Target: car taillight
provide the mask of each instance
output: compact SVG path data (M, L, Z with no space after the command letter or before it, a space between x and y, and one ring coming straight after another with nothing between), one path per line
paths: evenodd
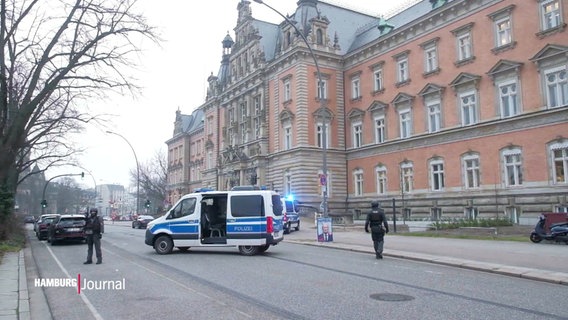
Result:
M271 217L267 217L267 233L273 233L274 231L273 218Z

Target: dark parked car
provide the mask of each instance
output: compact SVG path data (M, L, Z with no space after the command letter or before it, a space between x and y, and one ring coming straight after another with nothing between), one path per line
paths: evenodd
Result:
M140 229L144 228L145 229L150 221L154 220L154 217L153 217L149 215L141 215L135 220L133 220L132 224L132 228L136 228Z
M48 229L48 236L47 240L52 245L58 241L71 240L86 241L86 237L84 232L84 228L86 221L85 215L60 215L53 220Z
M46 215L41 215L39 219L36 222L34 226L34 230L38 240L46 240L48 237L48 230L50 225L53 221L55 218L59 217L59 214L44 214Z
M29 215L24 217L24 222L27 223L35 223L35 217L33 215Z

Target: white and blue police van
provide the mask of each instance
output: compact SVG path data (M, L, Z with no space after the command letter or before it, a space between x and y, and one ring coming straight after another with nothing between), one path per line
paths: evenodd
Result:
M198 192L185 195L164 215L150 222L147 227L145 237L145 243L153 247L158 254L170 254L175 247L184 252L191 247L238 247L241 254L252 255L266 251L271 245L275 245L283 240L283 210L280 195L274 191L266 190L248 190L244 191L212 191Z

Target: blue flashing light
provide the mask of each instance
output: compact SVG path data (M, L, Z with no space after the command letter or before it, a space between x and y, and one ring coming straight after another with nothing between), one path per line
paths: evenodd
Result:
M286 196L285 200L290 201L294 201L294 196L291 194L290 194Z

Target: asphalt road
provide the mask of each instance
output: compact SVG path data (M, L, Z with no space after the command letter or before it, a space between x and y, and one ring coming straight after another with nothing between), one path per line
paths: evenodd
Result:
M376 260L369 254L284 243L271 248L263 255L248 257L240 255L236 248L192 248L186 253L175 251L171 255L158 256L152 248L144 244L144 231L120 226L106 225L103 240L103 265L83 265L87 249L85 244L64 244L51 246L32 237L30 242L34 260L37 264L37 275L27 280L46 279L77 279L79 275L88 284L79 295L77 287L36 287L29 295L40 296L37 291L43 290L49 307L42 307L39 301L31 301L32 319L82 319L352 319L568 319L565 305L567 294L564 286L394 258Z

